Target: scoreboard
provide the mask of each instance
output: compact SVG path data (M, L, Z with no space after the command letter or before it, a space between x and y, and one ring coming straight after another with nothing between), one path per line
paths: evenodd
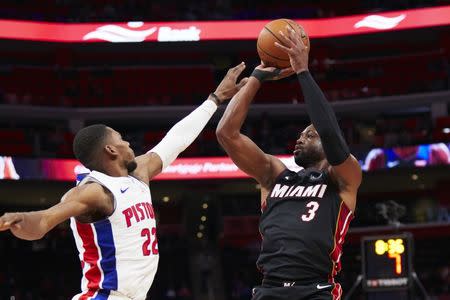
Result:
M412 267L413 246L411 234L407 233L400 233L402 234L365 237L361 240L362 244L362 268L363 272L362 277L363 288L367 291L407 290L411 285L413 268Z

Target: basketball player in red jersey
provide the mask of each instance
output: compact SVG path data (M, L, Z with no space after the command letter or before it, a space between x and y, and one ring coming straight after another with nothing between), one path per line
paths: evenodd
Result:
M308 70L308 49L303 43L299 35L288 27L288 35L282 35L284 45L275 44L289 55L291 66L299 80L312 124L301 132L295 146L294 155L296 163L304 169L297 173L287 169L283 162L274 156L265 153L251 140L240 132L251 102L263 82L282 78L292 74L292 70L288 69L281 70L261 65L255 68L245 87L236 94L228 105L216 131L219 142L238 167L259 182L261 186L261 200L262 214L260 220L260 230L262 237L262 245L257 264L264 277L262 284L253 290L253 300L284 299L294 300L307 299L340 299L342 292L340 285L334 281L334 276L340 271L342 247L346 233L356 205L357 191L363 178L359 162L350 153L347 145L343 138L333 110Z

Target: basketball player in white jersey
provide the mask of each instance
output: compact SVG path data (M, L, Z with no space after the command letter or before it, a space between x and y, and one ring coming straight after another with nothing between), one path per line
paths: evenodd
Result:
M91 171L78 185L67 192L58 204L46 210L17 213L7 213L0 217L0 231L10 230L16 237L27 240L36 240L41 238L54 227L69 218L79 253L82 269L81 293L73 297L74 300L101 299L117 300L122 299L144 300L156 273L158 262L158 247L156 237L156 224L148 182L174 161L178 155L192 143L202 130L216 110L219 104L233 96L246 82L246 78L237 83L238 77L246 66L242 63L230 69L214 93L210 94L207 100L169 130L165 137L151 150L143 155L136 157L128 142L124 141L118 132L102 124L91 125L79 131L75 137L73 147L76 158Z

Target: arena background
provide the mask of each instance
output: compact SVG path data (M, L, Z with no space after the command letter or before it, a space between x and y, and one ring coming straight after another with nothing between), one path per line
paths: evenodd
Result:
M138 1L4 1L0 5L0 180L0 212L43 209L57 202L66 190L74 186L77 174L85 171L73 158L71 145L74 134L82 126L101 122L120 130L137 154L145 152L158 142L170 126L206 98L229 67L242 61L247 63L246 76L257 63L256 36L266 21L282 17L296 19L311 35L310 70L334 107L351 150L359 159L365 172L356 211L344 248L343 269L339 279L343 286L345 299L450 299L450 150L449 84L450 30L450 5L449 1L401 0L291 1ZM262 280L255 266L260 244L258 228L259 186L232 167L216 141L214 132L223 107L195 142L181 156L172 169L150 184L158 218L158 236L161 261L149 299L251 299L251 288ZM78 291L81 273L71 232L66 222L54 229L40 241L28 242L16 239L9 233L0 233L0 299L68 299ZM257 95L244 129L264 150L289 160L297 133L309 123L298 83L294 77L266 84ZM403 246L391 249L393 256L377 251L369 237L381 244ZM130 31L146 31L143 35L128 35ZM407 278L410 289L404 288L402 278ZM362 248L361 241L368 239L367 248Z

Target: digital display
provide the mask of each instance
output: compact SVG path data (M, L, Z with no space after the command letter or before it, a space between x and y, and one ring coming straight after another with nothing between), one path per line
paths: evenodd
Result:
M407 289L411 282L411 278L412 266L411 262L412 256L412 238L410 234L406 233L395 235L378 236L370 237L364 237L362 241L362 250L363 258L362 262L363 276L363 287L367 290Z

